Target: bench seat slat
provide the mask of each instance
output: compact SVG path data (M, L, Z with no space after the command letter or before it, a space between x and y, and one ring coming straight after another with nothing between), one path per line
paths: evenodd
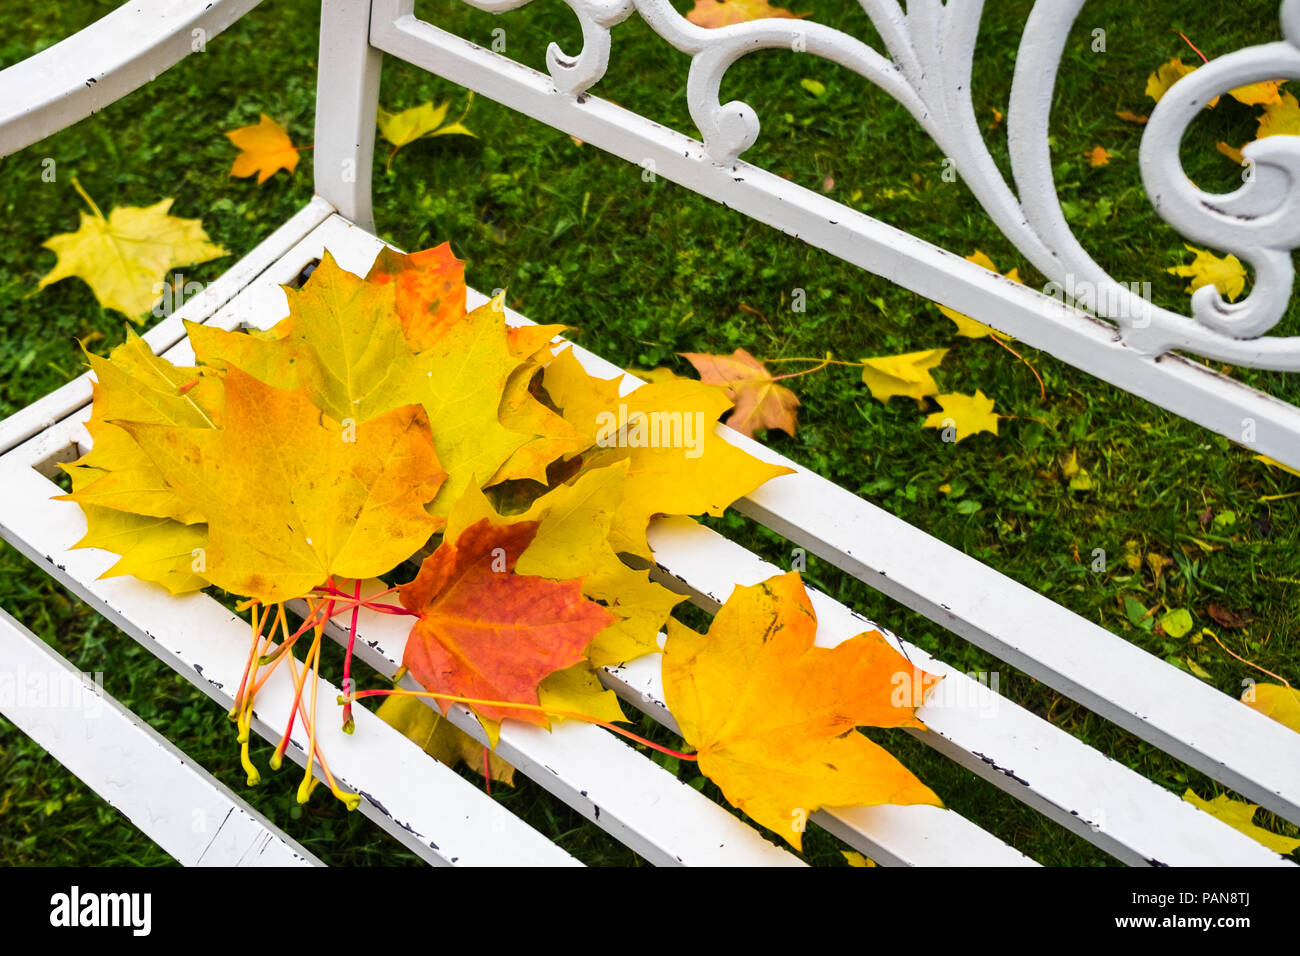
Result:
M321 866L321 862L157 732L4 611L0 609L0 675L11 682L11 692L0 697L0 712L184 866Z

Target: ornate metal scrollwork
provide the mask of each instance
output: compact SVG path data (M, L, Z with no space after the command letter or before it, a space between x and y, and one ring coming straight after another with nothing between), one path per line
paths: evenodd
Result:
M546 59L558 95L580 95L600 80L608 69L612 28L636 11L670 45L691 57L687 93L689 111L712 161L730 165L758 139L759 115L743 101L720 102L721 81L733 62L758 49L782 49L819 56L860 74L898 101L954 163L975 197L1005 235L1058 289L1086 286L1093 291L1087 306L1115 324L1126 345L1149 354L1178 349L1245 366L1300 371L1300 337L1264 337L1285 314L1293 286L1292 250L1300 245L1300 137L1275 136L1243 148L1252 173L1242 187L1224 196L1204 193L1185 176L1178 147L1189 125L1208 101L1242 85L1273 79L1300 79L1300 0L1283 0L1280 13L1284 39L1223 55L1180 80L1157 105L1143 134L1140 159L1144 183L1157 214L1187 238L1234 254L1252 266L1255 281L1247 298L1230 304L1211 286L1194 294L1190 317L1160 308L1108 274L1082 247L1066 222L1053 179L1048 134L1054 84L1069 33L1086 0L1041 0L1031 13L1020 41L1007 118L1015 190L999 172L976 120L971 95L971 68L984 0L909 0L905 10L897 0L858 0L883 42L883 53L840 30L805 20L767 19L710 29L695 26L674 10L668 0L565 0L581 24L585 45L576 57L551 44ZM476 8L499 13L521 7L531 0L464 0Z

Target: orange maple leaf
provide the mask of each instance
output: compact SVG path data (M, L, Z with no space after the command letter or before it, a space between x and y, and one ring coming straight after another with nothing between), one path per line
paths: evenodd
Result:
M284 129L265 114L261 114L259 123L227 132L226 137L242 151L235 159L230 173L231 177L244 178L257 174L259 186L281 168L292 174L301 158Z
M557 581L515 573L515 564L536 535L539 523L528 521L500 525L485 517L465 529L453 542L445 541L424 561L417 577L399 591L403 606L419 614L406 646L403 663L429 691L462 697L539 705L538 685L546 676L582 661L586 647L599 632L619 619L614 614L582 596L580 579ZM481 717L498 722L506 717L549 727L549 722L539 711L487 705L471 705Z
M405 336L414 351L421 351L432 346L449 326L463 319L467 313L466 303L465 264L452 253L449 242L436 247L410 254L404 254L385 246L374 261L367 276L368 281L381 285L396 281L396 306Z
M747 437L753 437L755 430L778 428L793 436L797 427L797 409L801 403L791 390L778 384L762 362L743 349L738 349L729 356L700 353L679 353L698 370L702 383L725 386L726 394L736 406L723 422Z
M714 28L765 18L782 18L797 19L806 17L810 14L795 14L788 10L770 5L767 0L695 0L695 7L687 13L687 19L698 26Z
M736 587L704 636L670 618L663 662L664 698L686 741L697 750L700 771L716 783L729 801L799 849L803 823L819 807L918 803L940 805L939 798L888 752L853 729L862 726L921 728L914 708L938 679L915 668L877 632L866 632L830 648L814 647L818 620L798 574L791 571L750 587ZM900 684L917 690L900 693Z
M1101 166L1109 164L1110 154L1103 146L1097 146L1090 150L1085 152L1084 155L1089 161L1090 166L1095 167Z

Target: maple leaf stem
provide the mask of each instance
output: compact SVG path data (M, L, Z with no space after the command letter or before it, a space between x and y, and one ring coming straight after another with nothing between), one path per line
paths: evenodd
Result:
M1290 689L1291 685L1287 679L1273 672L1268 670L1257 664L1244 658L1225 646L1219 638L1211 631L1205 628L1205 633L1208 633L1217 644L1226 652L1234 658L1252 668L1279 681L1285 686Z
M1203 63L1208 63L1208 59L1192 42L1186 35L1179 31L1179 35L1187 44L1202 59Z
M1032 372L1040 387L1040 400L1044 402L1046 398L1045 387L1042 378L1032 364L1027 361L1022 355L1011 347L990 330L988 334L990 338L1017 358Z
M411 696L429 698L447 702L485 706L502 707L539 712L551 717L575 719L603 727L664 754L690 761L698 761L698 755L681 752L656 743L612 723L578 712L561 710L523 703L472 698L427 691L412 691L401 689L378 689L355 692L348 696L353 700L376 696Z
M88 205L97 217L102 220L105 218L102 212L93 200L80 184L76 176L72 177L72 184L75 190Z
M486 743L482 749L483 774L485 786L485 790L488 795L491 795L491 780L490 751Z
M358 617L361 605L361 578L356 578L353 597L354 603L350 621L348 642L343 665L343 672L342 689L345 695L351 692L352 687L351 674L351 665L353 652L357 634ZM354 729L351 700L344 704L342 717L344 732L351 734Z

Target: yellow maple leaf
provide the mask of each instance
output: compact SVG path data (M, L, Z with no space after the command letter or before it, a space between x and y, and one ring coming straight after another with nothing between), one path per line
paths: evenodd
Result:
M1184 64L1180 57L1174 57L1149 75L1144 93L1158 103L1168 91L1176 82L1197 69L1196 65ZM1217 96L1206 105L1205 109L1210 109L1216 106L1219 99Z
M434 106L430 100L401 111L391 112L379 107L377 114L377 125L382 135L393 147L388 160L389 167L398 150L416 140L428 136L458 135L477 137L462 123L469 110L468 102L464 114L458 119L450 123L445 123L450 101Z
M1272 135L1300 135L1300 103L1294 95L1288 92L1282 92L1278 102L1265 104L1263 112L1258 118L1258 128L1257 138L1261 139Z
M91 288L98 302L139 322L161 299L163 282L169 270L177 266L198 264L226 255L227 251L211 242L198 219L182 219L168 214L174 199L168 198L148 207L116 207L105 216L74 177L72 184L91 209L91 214L81 211L78 231L56 235L42 244L59 256L55 267L39 281L38 290L73 275L84 280Z
M1189 264L1167 268L1168 273L1192 279L1185 291L1192 293L1207 285L1213 285L1232 302L1244 291L1246 274L1241 262L1232 253L1222 258L1207 251L1185 244L1185 248L1194 254L1194 260Z
M93 447L74 463L62 467L77 476L73 493L59 498L157 518L174 518L189 525L203 520L202 514L173 490L149 457L114 421L119 420L191 427L216 427L223 398L222 386L214 370L178 367L155 355L144 341L128 328L126 341L114 348L108 360L88 353L88 360L97 380L92 385L92 415L86 425Z
M940 304L939 310L957 326L956 334L963 337L978 338L995 334L993 329L978 321ZM980 250L976 250L973 254L966 257L967 260L993 272L999 271L990 258ZM1022 281L1018 274L1018 269L1014 268L1004 276L1018 283ZM1011 337L1003 333L995 333L1006 341L1015 341Z
M1249 686L1243 693L1241 700L1253 709L1295 731L1300 734L1300 691L1280 684L1259 683Z
M1102 146L1097 146L1083 154L1089 161L1091 167L1097 167L1109 164L1111 154Z
M865 632L832 648L815 647L817 618L798 574L789 572L750 587L737 587L716 615L706 636L670 619L663 663L664 698L687 743L697 751L700 772L719 786L728 801L799 849L804 821L819 808L897 804L941 804L937 796L885 750L853 729L862 726L922 728L909 695L897 703L898 674L925 685L935 679L914 668L877 631Z
M786 9L771 5L767 0L695 0L695 7L685 15L690 22L703 27L714 28L766 18L786 18L791 19L806 18L808 14L795 14Z
M732 405L722 390L691 379L644 384L621 397L618 378L604 380L589 376L568 348L547 366L543 381L548 394L568 421L588 436L595 449L592 465L603 465L626 458L630 464L623 497L615 513L610 538L615 551L651 558L645 532L652 515L663 514L720 516L728 506L773 477L790 472L788 468L768 464L731 445L715 431L714 424Z
M226 395L221 429L180 428L166 425L120 423L154 461L170 485L195 504L208 520L209 537L205 577L224 589L268 603L301 597L333 575L367 578L386 573L425 544L436 523L423 509L443 480L422 409L406 405L351 428L322 414L302 390L273 389L232 365L225 373Z
M939 389L929 371L937 367L946 355L948 349L932 349L898 355L863 359L862 381L867 385L873 397L886 404L894 395L901 395L921 400L927 396L939 394Z
M1221 794L1212 800L1203 800L1189 788L1185 791L1183 799L1279 854L1288 855L1300 847L1300 838L1293 838L1274 833L1254 823L1254 817L1259 805L1232 799L1228 794Z
M234 161L230 173L231 177L244 178L257 174L259 186L282 168L292 174L300 160L300 154L294 147L288 135L280 125L263 113L260 117L259 123L226 132L226 136L241 151Z
M1224 141L1220 141L1216 143L1216 150L1239 165L1244 165L1245 159L1243 154L1240 148L1234 147Z
M857 867L862 868L878 866L874 861L860 853L855 851L841 851L842 855L850 867Z
M998 420L1000 416L993 412L994 402L977 389L975 396L968 396L957 393L940 394L935 399L944 411L929 414L922 427L945 429L954 428L954 442L958 442L971 435L981 432L998 433Z
M304 288L286 291L291 314L266 335L253 335L191 324L187 328L198 360L207 365L235 366L268 384L282 388L304 387L322 410L338 421L364 421L401 406L422 404L446 479L430 508L440 520L473 481L488 482L533 435L512 430L501 423L499 409L511 375L522 362L511 354L501 299L491 301L444 328L428 348L415 354L408 345L394 301L399 282L371 283L340 268L328 251Z
M78 501L87 523L87 533L71 547L75 549L97 548L119 555L119 560L99 577L104 578L128 575L163 586L173 595L200 590L209 583L198 569L206 566L203 558L208 542L207 526L203 524L186 524L170 518L148 516ZM108 473L96 468L69 466L74 495L60 497L66 500L77 500L77 493L85 493L88 481L102 480Z
M1229 91L1229 95L1246 105L1257 105L1266 106L1281 102L1280 80L1269 80L1247 85Z

